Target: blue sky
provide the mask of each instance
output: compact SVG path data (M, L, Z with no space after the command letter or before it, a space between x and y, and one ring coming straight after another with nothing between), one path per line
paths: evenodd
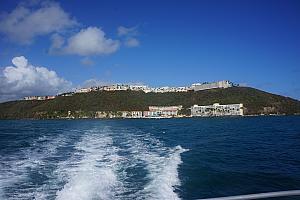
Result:
M197 82L224 80L228 80L274 93L300 99L300 1L277 0L267 1L262 0L242 1L103 1L50 1L45 4L38 1L20 1L2 0L0 4L2 28L0 26L0 70L5 71L6 66L12 66L11 61L14 57L24 56L33 68L40 66L56 72L57 78L65 80L73 87L83 85L86 80L94 79L100 83L142 83L153 86L182 86ZM52 84L36 89L42 84L38 81L28 81L31 85L22 85L25 77L17 79L11 71L6 77L2 75L0 83L9 88L2 92L5 100L19 96L14 94L25 88L28 94L56 92L59 86ZM15 19L11 12L22 16L16 24L10 24L9 18ZM56 11L62 16L64 22L51 21L52 17L47 15L59 16ZM42 9L51 9L50 14L35 17ZM19 14L21 6L27 10L27 14ZM61 44L52 50L53 44ZM88 38L91 43L83 42ZM53 90L44 90L53 86ZM63 45L59 41L64 41Z

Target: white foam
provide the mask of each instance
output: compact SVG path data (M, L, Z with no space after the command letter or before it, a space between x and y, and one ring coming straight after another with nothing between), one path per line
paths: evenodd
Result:
M188 151L180 146L177 146L173 149L171 149L169 155L165 156L158 156L160 155L150 153L145 155L144 160L148 163L147 168L150 172L149 177L151 180L149 184L143 189L147 199L164 199L175 200L180 199L175 191L175 187L180 186L180 180L178 176L178 167L182 162L180 154L186 151Z
M118 180L116 172L117 162L121 159L117 154L118 149L112 145L113 142L111 137L106 133L95 133L91 132L86 134L81 141L75 146L76 152L72 159L63 164L60 168L59 174L67 180L67 182L61 190L57 192L57 200L64 199L80 200L91 199L114 199L116 188L121 188L121 184Z
M182 162L181 157L181 153L189 150L183 149L180 145L173 148L166 147L162 142L149 134L141 133L142 134L128 135L127 142L130 147L129 150L134 155L135 159L143 161L146 165L146 169L148 172L147 176L150 181L146 185L142 191L137 191L135 199L147 199L164 200L166 199L171 200L175 200L180 199L178 195L175 191L176 187L180 186L180 180L178 176L178 167Z
M46 165L44 159L49 157L55 154L58 147L64 144L66 138L62 135L57 136L59 137L42 136L33 141L31 146L15 153L6 158L0 158L0 162L5 163L5 165L1 166L0 177L0 193L7 199L33 199L31 198L40 199L36 196L42 196L44 192L38 193L39 188L33 185L31 188L26 189L13 189L14 192L12 193L5 194L5 190L14 188L16 184L25 184L28 180L28 176L31 172L39 167Z
M20 193L10 199L52 199L63 200L108 199L179 199L179 197L175 190L180 184L180 180L178 176L178 170L179 166L182 162L181 157L181 153L188 151L180 146L171 148L164 145L161 141L157 139L149 133L135 133L136 129L130 127L128 131L122 129L113 129L112 133L109 127L100 131L98 126L97 129L91 130L83 134L79 142L75 143L73 155L68 159L55 164L58 169L49 172L49 179L41 186L24 191L14 190ZM26 182L27 170L43 167L47 167L50 163L45 162L45 158L58 155L57 148L68 143L69 137L63 138L49 138L46 136L41 138L35 142L35 147L29 149L25 154L27 159L21 160L20 154L13 161L13 169L9 170L12 174L7 173L7 177L0 177L0 194L2 188L4 188L3 184L8 185L21 181L12 179L12 177L22 178ZM134 168L135 166L142 167L146 166L147 181L142 189L134 184L130 176L137 174L125 174L128 168ZM123 143L119 148L115 146L114 141ZM117 154L125 155L122 157Z

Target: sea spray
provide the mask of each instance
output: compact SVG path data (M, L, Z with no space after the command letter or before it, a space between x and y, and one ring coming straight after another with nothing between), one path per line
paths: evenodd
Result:
M1 157L0 160L1 165L0 178L0 199L45 199L48 195L49 190L49 186L44 186L47 182L42 185L36 184L39 183L38 177L39 178L49 177L51 172L47 171L50 167L47 159L54 156L57 152L57 148L65 144L67 139L63 134L56 135L43 135L39 137L35 138L31 138L30 145L24 147L10 155L10 157ZM33 179L32 173L36 174L35 175L36 179ZM27 185L29 181L32 185ZM48 190L45 190L45 187L47 187Z
M67 179L67 182L61 190L57 192L57 200L64 199L82 200L89 199L113 199L115 195L115 189L118 188L120 189L122 184L118 181L116 171L116 165L121 158L117 155L118 148L112 146L113 142L109 134L103 131L99 133L91 131L84 136L81 142L78 143L75 148L76 150L74 157L62 165L59 173Z
M180 180L178 176L178 167L182 162L180 154L189 150L185 149L184 150L181 146L177 146L169 151L169 155L165 156L160 156L156 154L146 154L144 160L148 163L147 167L149 171L149 177L151 181L146 186L144 189L145 194L147 199L171 199L173 200L180 199L175 191L175 187L180 186Z
M178 176L178 167L182 162L181 157L181 153L188 151L188 149L184 149L179 145L175 147L168 147L164 145L161 141L154 137L149 133L138 132L133 135L130 133L123 134L127 136L125 140L128 147L128 151L133 155L132 159L136 164L141 165L141 161L145 165L146 175L147 181L144 186L140 191L136 191L134 199L180 199L175 191L176 187L180 186L180 180Z

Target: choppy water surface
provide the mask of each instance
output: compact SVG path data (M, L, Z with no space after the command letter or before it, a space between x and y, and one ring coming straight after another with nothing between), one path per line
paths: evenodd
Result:
M99 199L194 199L284 190L300 189L300 117L272 117L180 119L144 120L81 120L35 121L28 120L14 121L0 121L0 199L72 199L76 200Z

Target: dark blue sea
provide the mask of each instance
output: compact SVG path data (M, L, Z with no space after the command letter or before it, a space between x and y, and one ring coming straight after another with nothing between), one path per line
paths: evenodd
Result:
M15 120L0 121L0 199L61 199L66 200L105 199L159 199L165 200L178 199L196 199L276 191L300 189L300 116L275 116L273 117L247 117L172 119L98 120ZM300 199L295 197L285 199Z

